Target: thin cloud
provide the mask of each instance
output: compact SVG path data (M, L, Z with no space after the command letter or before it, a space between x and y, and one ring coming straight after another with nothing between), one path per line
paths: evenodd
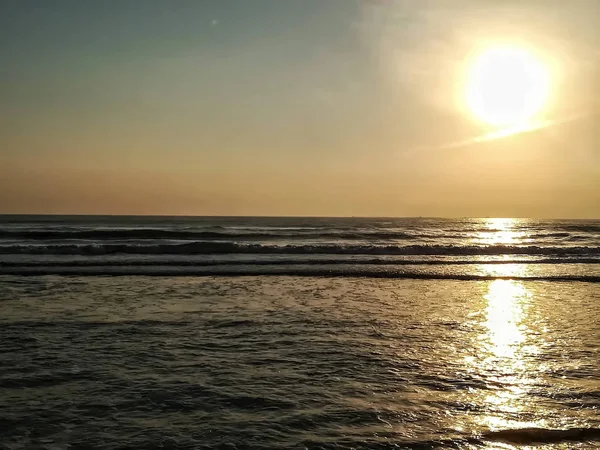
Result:
M573 115L565 118L552 120L541 120L533 123L506 128L463 140L448 143L435 146L431 146L414 148L404 154L406 155L424 151L436 151L456 149L498 140L518 135L535 132L544 129L561 125L589 117L590 113Z

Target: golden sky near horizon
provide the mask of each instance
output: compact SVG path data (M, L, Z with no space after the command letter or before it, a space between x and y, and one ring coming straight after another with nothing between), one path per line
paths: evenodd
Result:
M375 216L492 216L600 218L600 31L597 26L600 4L594 0L552 1L431 0L321 1L231 0L169 3L160 1L81 4L67 0L49 3L40 1L0 5L0 49L5 63L0 74L0 213Z

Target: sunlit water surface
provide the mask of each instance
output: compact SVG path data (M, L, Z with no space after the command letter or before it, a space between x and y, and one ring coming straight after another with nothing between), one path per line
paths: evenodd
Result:
M0 446L7 448L189 449L196 448L479 448L501 449L546 448L555 449L600 448L600 290L597 283L503 280L475 281L305 277L28 277L6 276L0 278ZM508 264L503 270L521 270Z

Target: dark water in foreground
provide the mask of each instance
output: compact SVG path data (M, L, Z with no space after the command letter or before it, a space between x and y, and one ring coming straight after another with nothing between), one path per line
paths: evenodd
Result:
M21 217L0 216L0 449L61 449L328 448L446 448L551 449L600 448L600 221L544 221L501 219L327 219L257 218Z
M600 448L600 290L597 283L506 280L479 281L286 277L28 277L4 276L0 278L0 447L5 448L189 449L198 448L534 448Z

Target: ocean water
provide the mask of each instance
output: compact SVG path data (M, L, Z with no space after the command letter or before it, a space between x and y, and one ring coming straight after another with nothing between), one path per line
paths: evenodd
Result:
M400 448L547 449L600 448L600 221L541 221L506 219L458 219L185 218L4 216L0 218L0 449L137 449L254 448L395 449Z
M293 218L131 217L0 216L0 274L62 274L229 275L250 274L255 275L366 276L371 277L476 279L505 277L531 279L598 281L600 254L600 221L542 221L507 219L425 219Z

